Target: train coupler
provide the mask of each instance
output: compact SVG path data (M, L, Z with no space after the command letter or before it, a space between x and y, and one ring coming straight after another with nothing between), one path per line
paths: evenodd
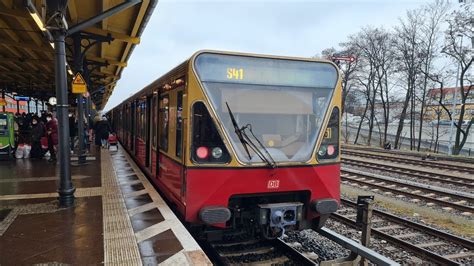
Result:
M259 223L262 228L263 226L263 234L265 238L272 239L284 236L285 228L289 226L295 226L302 221L303 215L303 203L299 202L289 202L287 203L282 203L262 204L258 205L259 209Z

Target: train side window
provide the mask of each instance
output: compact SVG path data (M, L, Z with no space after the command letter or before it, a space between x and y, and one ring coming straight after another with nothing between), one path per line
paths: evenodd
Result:
M168 151L168 142L169 120L169 97L168 95L164 95L160 97L160 113L159 118L160 130L159 135L160 133L160 149L166 152Z
M194 162L201 163L228 163L230 160L230 156L214 123L204 103L200 102L196 102L193 106L193 120L192 124L193 136L191 151L191 157Z
M177 105L176 126L176 156L180 158L181 158L182 154L182 117L183 103L182 105L183 99L183 91L179 91L177 94Z

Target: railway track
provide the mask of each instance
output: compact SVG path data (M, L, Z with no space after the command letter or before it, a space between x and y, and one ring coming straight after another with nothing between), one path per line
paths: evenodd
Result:
M474 190L474 179L467 178L459 176L449 175L426 170L408 168L401 165L394 166L372 161L368 162L361 159L355 159L351 158L343 157L342 162L346 165L362 167L367 168L394 173L414 178L428 180L438 183L441 185L446 184L446 183L464 188L470 189L470 191Z
M367 158L376 159L395 162L400 163L419 166L428 167L445 170L453 171L462 172L470 174L474 174L474 167L469 166L465 165L458 165L448 164L437 161L433 161L421 160L421 158L414 157L408 158L403 158L395 155L389 154L384 154L380 152L362 151L351 150L346 148L342 150L342 154L355 156Z
M468 265L474 263L474 242L470 240L456 236L434 228L405 219L396 216L379 210L373 210L372 229L372 234L385 240L399 247L413 252L422 258L438 264L447 265ZM344 207L336 213L331 215L332 218L349 226L358 230L355 222L356 212L356 203L345 199L341 199L341 205Z
M346 183L355 183L365 188L371 187L373 191L384 191L388 194L394 194L401 198L404 197L411 198L414 203L424 201L428 206L433 205L443 206L445 210L449 210L453 209L471 214L474 213L474 200L473 196L466 193L455 193L454 191L446 190L412 182L396 180L397 179L369 173L361 171L348 169L343 167L341 170L341 180Z
M260 265L316 265L318 264L280 239L269 240L259 239L253 239L251 240L247 240L231 242L207 243L206 249L211 253L215 261L220 265L241 265L245 264Z

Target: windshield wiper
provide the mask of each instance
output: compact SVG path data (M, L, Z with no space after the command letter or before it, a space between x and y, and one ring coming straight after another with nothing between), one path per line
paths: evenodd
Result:
M253 132L250 124L248 124L244 127L240 128L239 127L231 110L227 102L226 104L235 132L243 146L250 160L252 159L247 146L249 146L261 160L266 162L270 167L274 168L276 167L276 163L269 153L268 151L256 137ZM265 156L250 138L244 130L248 128L254 138L271 159L272 162Z
M253 137L268 156L268 158L256 147L259 152L262 155L258 157L263 158L272 168L276 168L277 164L276 162L270 154L268 150L266 148L255 135L253 132L251 123L246 125L246 126L241 129L244 136L247 138L248 142L252 143L252 145L256 146L250 139L247 134L246 135L245 129L249 129L250 132ZM270 158L271 160L271 162L267 159Z
M248 154L249 160L251 160L251 156L249 151L247 145L249 145L247 142L244 138L240 129L239 128L234 116L227 102L226 101L226 105L232 122L235 132L243 146L247 154Z

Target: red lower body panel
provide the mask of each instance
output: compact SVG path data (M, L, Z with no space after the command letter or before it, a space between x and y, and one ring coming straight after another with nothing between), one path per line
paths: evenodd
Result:
M280 167L275 169L259 168L184 168L181 164L159 153L158 164L153 151L152 156L153 169L159 168L156 176L156 170L150 172L145 166L145 146L143 141L136 139L136 151L134 157L159 188L166 198L176 204L178 211L184 216L186 221L192 223L201 223L198 217L200 209L207 206L221 206L228 207L229 200L232 196L248 194L265 194L275 192L308 191L310 195L310 201L329 198L340 201L340 164L296 167ZM316 214L308 210L307 218L315 218Z
M198 213L202 207L215 205L222 206L227 206L230 197L234 195L297 191L310 191L310 201L326 198L340 200L340 165L338 164L309 167L283 167L275 169L255 168L209 169L203 169L195 168L187 169L186 182L186 212L185 217L187 222L199 223Z

